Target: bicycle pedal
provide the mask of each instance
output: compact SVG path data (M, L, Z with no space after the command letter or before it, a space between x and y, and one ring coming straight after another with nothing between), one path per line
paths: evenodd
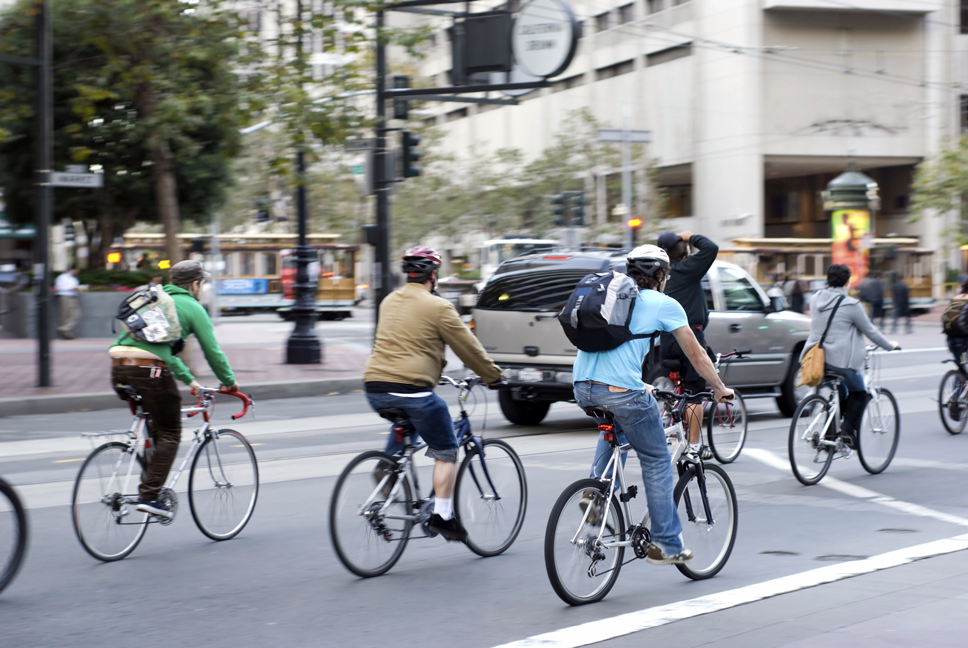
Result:
M626 503L635 497L636 497L638 490L636 485L629 485L627 492L619 495L619 500L624 503Z

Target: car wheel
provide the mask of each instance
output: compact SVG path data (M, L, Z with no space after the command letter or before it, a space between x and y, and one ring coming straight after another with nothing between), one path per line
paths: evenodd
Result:
M502 412L510 423L521 425L537 425L544 419L551 405L550 401L531 401L515 400L510 390L503 389L499 391L499 402Z
M812 392L812 388L805 386L795 387L797 377L800 368L799 357L802 347L798 345L794 350L792 355L791 362L787 375L781 386L781 395L776 398L777 404L781 414L785 417L792 417L796 410L801 400Z

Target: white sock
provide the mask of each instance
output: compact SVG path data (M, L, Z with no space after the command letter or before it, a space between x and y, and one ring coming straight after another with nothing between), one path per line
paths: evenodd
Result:
M454 517L453 513L452 498L445 498L435 497L434 508L434 513L439 515L445 521Z
M701 443L691 443L690 446L691 449L697 452L699 452L701 448Z

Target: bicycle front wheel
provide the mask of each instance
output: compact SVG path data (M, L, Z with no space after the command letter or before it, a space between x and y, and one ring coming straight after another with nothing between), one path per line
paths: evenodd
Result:
M734 488L726 472L719 465L705 464L700 473L694 465L683 474L676 486L674 496L683 531L682 538L684 546L691 550L694 556L688 563L676 565L680 572L694 580L703 580L715 576L725 565L731 553L737 535L738 515L737 502Z
M747 412L744 401L739 392L734 390L734 398L728 402L713 404L707 414L707 439L710 447L717 461L724 464L731 463L738 457L745 443L747 432Z
M258 494L259 484L258 467L254 451L245 437L236 431L228 429L211 430L209 437L204 441L193 459L189 480L188 492L191 512L199 530L212 540L221 541L235 537L246 525L253 513Z
M75 483L72 499L72 521L78 539L86 551L94 557L105 562L123 559L133 551L145 534L149 515L136 511L137 492L144 466L140 456L131 452L128 445L118 442L110 442L97 448L82 465Z
M21 566L26 551L28 530L25 510L17 494L8 483L0 478L0 593L11 582Z
M617 580L624 555L624 546L608 546L625 540L623 514L614 495L606 508L607 488L600 480L582 479L568 486L559 497L551 513L546 530L544 551L546 568L552 587L562 600L572 605L580 605L598 601L604 598Z
M863 468L872 474L878 474L885 470L892 460L896 450L899 438L899 417L897 403L892 393L886 389L877 387L863 414L858 441L858 455Z
M968 399L964 398L965 384L958 371L952 370L945 374L940 386L939 395L939 404L941 420L946 430L953 435L959 434L963 431L968 420Z
M791 422L788 444L789 459L794 476L804 485L813 485L819 482L827 472L834 456L833 446L824 444L826 435L834 436L833 420L824 431L831 413L828 401L822 396L814 394L801 401Z
M368 451L354 458L338 478L331 500L329 523L331 540L338 558L349 571L363 578L378 576L386 572L398 561L409 539L413 513L411 487L406 476L399 473L396 458L381 451ZM397 479L404 480L397 489ZM392 495L394 499L386 506L388 500Z
M522 527L527 505L527 484L523 467L518 456L508 444L501 440L489 439L483 441L484 457L476 446L466 455L458 471L454 497L455 513L468 533L467 545L474 552L483 557L495 556L505 551L514 542Z

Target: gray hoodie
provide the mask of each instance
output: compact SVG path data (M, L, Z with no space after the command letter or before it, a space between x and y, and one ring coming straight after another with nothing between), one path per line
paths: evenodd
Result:
M880 347L889 350L893 349L893 345L871 322L857 299L847 296L838 309L824 344L825 363L837 367L862 371L865 352L865 336ZM847 294L845 288L827 288L816 293L810 302L811 327L809 336L804 346L801 357L819 342L834 306L839 298Z

